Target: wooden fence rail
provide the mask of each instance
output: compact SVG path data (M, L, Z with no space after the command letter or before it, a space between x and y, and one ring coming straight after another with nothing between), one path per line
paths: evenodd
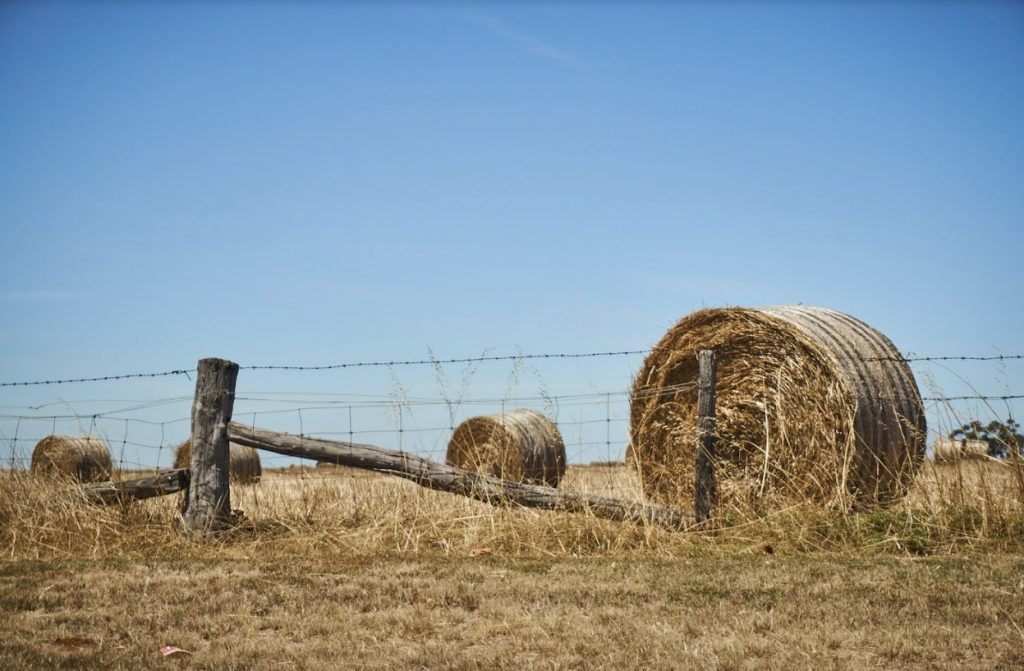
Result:
M108 504L122 503L134 500L140 500L182 492L188 490L190 481L190 471L186 469L173 469L160 472L155 475L117 482L101 482L81 485L80 489L85 498L93 503Z
M369 445L313 438L270 431L232 422L228 427L228 435L231 442L281 454L389 474L409 480L427 488L465 496L494 505L516 505L534 508L592 514L597 517L613 520L645 522L673 530L682 530L693 524L693 518L678 510L635 502L568 492L549 487L511 482L442 464L414 455Z

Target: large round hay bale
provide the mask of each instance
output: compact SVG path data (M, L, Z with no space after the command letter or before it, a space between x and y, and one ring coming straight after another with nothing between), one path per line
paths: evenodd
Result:
M446 464L512 481L556 487L565 473L566 457L564 443L556 425L542 413L528 409L517 409L505 413L469 418L456 428L449 442L446 455Z
M665 503L681 506L693 501L698 363L699 349L715 350L717 361L716 437L718 461L716 465L720 500L762 508L780 502L807 501L838 503L851 497L858 503L889 503L904 495L925 454L925 417L919 391L908 365L887 337L853 317L823 308L791 306L759 309L703 309L682 319L658 342L644 362L633 386L631 406L631 443L627 460L639 473L646 496Z
M40 440L32 452L31 467L32 472L71 477L81 482L94 482L110 480L112 475L112 459L107 445L98 437L89 435L71 436L50 435Z
M229 442L229 477L232 483L244 484L259 483L262 473L260 458L257 449ZM191 440L187 439L175 449L175 454L173 468L189 468L191 461Z

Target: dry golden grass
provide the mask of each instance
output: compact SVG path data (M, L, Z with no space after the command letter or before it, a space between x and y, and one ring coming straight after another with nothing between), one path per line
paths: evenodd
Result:
M982 562L961 557L864 559L799 555L664 559L606 558L566 559L483 557L460 559L385 555L328 562L314 556L273 559L17 562L0 565L0 666L7 669L142 669L146 668L241 669L866 669L1015 669L1024 664L1024 592L1022 560L1004 556ZM194 653L182 662L160 659L157 648L171 643Z
M232 486L232 507L241 511L238 525L211 547L195 545L177 533L178 495L136 503L128 508L91 506L82 501L71 486L23 472L0 472L0 546L8 559L144 558L219 553L228 555L325 553L372 557L380 553L437 553L464 557L482 546L508 556L573 556L626 554L670 557L717 551L729 553L769 545L781 552L911 553L922 554L1015 550L1024 545L1024 465L991 461L964 461L953 464L926 463L907 499L890 509L849 514L805 503L756 518L739 509L722 508L717 530L679 533L641 524L616 523L589 516L517 508L497 508L458 496L426 490L404 480L347 469L296 469L266 472L259 486ZM562 486L569 490L641 501L642 497L636 475L620 464L569 468Z
M181 665L201 669L298 668L885 668L1019 668L1024 661L1024 473L1013 465L965 461L954 465L926 465L907 501L889 510L844 515L800 504L757 519L724 509L720 528L700 533L675 533L638 524L618 524L589 516L492 507L392 478L337 468L266 472L259 486L232 487L233 507L244 512L237 527L208 545L190 541L177 531L178 496L148 501L125 508L88 506L68 487L21 472L0 473L0 668L154 668ZM625 498L639 498L639 482L623 465L569 468L565 488ZM169 643L196 653L182 662L160 659L156 649Z

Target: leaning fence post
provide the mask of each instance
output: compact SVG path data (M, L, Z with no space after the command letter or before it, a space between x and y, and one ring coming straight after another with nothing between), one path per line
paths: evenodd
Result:
M183 515L183 523L186 531L202 535L229 526L231 509L229 486L229 453L227 427L231 419L239 364L216 358L207 358L199 361L195 395L192 410L191 459L191 478Z
M698 422L698 441L695 474L695 520L699 525L709 519L717 502L717 486L715 472L715 407L716 385L716 360L714 350L701 350L698 355L699 367L699 375L697 404Z

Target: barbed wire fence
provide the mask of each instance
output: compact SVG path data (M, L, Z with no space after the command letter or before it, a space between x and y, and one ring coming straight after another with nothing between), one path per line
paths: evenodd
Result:
M552 393L540 365L556 362L580 367L569 379L586 379L586 363L595 359L621 359L636 369L647 349L583 353L533 354L340 363L321 365L241 365L233 421L289 433L378 445L443 461L450 436L461 422L476 415L501 413L517 408L533 408L551 417L562 432L570 465L622 462L628 440L632 375L624 375L622 385L589 383L586 389L561 388L567 393ZM167 371L126 373L89 377L0 382L0 457L5 468L28 468L34 444L47 435L91 434L102 438L109 447L116 467L124 471L170 467L176 446L188 438L195 368L181 368ZM1003 420L1015 417L1016 402L1024 398L1011 388L1006 364L1024 360L1024 355L960 356L908 356L900 358L880 357L864 361L901 360L914 368L929 419L929 443L972 420ZM79 385L117 390L124 381L160 378L172 386L173 393L152 398L83 397L70 400L65 393L52 392ZM340 392L309 384L316 374L357 370L372 373L373 377L346 381L373 391ZM951 367L959 361L993 365L1000 390L984 392ZM307 474L314 464L262 452L263 468L289 468ZM291 376L287 383L268 387L266 375ZM28 388L43 394L28 401L17 394ZM416 374L414 383L408 382L408 370L416 368L427 372ZM430 393L412 394L413 387L432 386ZM457 381L448 372L452 366L462 366ZM945 395L942 387L955 383L956 393ZM658 390L669 395L682 387Z

